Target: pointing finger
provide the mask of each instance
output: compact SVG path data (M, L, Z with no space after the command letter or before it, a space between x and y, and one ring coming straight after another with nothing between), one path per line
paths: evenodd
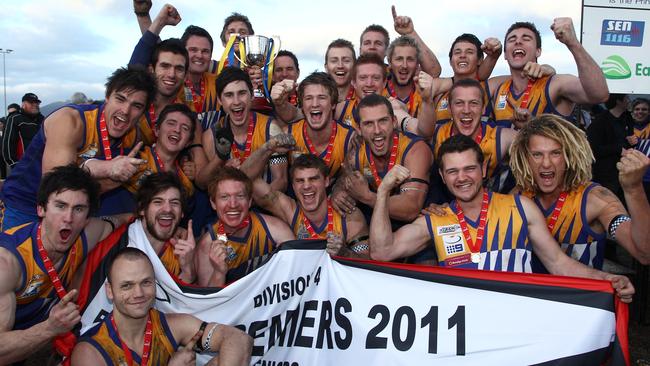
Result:
M143 146L143 142L138 142L134 147L129 153L127 156L130 157L135 157Z
M394 20L397 18L397 14L396 9L394 5L391 6L392 16Z
M61 305L65 305L70 302L74 302L76 299L78 294L78 290L76 289L74 289L69 292L61 299L60 303Z

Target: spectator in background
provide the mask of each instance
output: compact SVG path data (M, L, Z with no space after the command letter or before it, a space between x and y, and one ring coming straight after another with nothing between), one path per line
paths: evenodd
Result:
M0 141L2 141L2 137L4 132L4 128L6 124L6 119L19 112L20 106L15 103L11 103L7 108L7 113L6 117L0 117ZM7 167L4 160L0 160L0 180L6 179L7 173Z
M44 117L40 112L40 106L41 100L33 93L27 93L22 98L22 106L18 112L8 116L2 138L2 157L7 166L11 167L18 162L43 123Z
M607 110L597 115L587 129L587 135L590 145L595 157L595 161L592 167L593 173L593 181L598 183L612 191L618 197L621 202L625 202L622 189L619 182L616 164L621 158L621 153L623 148L629 148L630 144L626 141L626 136L632 135L633 131L632 118L628 110L629 100L628 96L624 94L611 94L605 105Z

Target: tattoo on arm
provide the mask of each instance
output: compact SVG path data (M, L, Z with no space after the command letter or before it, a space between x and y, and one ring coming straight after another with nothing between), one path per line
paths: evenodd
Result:
M263 196L262 199L263 201L268 203L269 204L275 204L277 201L279 197L278 192L274 190L271 191Z

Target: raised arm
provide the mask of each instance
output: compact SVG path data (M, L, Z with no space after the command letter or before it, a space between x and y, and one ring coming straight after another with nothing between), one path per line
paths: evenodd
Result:
M253 184L253 197L255 204L268 211L275 216L281 219L285 222L290 225L293 214L296 208L296 202L285 194L279 191L275 190L267 183L263 179L258 177Z
M143 35L150 26L152 22L151 18L149 13L152 6L152 0L133 0L133 6L136 17L140 30Z
M556 18L551 26L555 36L561 43L565 44L574 57L578 71L578 78L572 75L558 75L555 80L555 87L551 89L551 94L555 90L557 96L565 98L575 103L582 104L596 104L607 100L609 93L607 84L602 71L598 65L584 48L577 38L571 18L565 17L563 18Z
M416 41L420 50L420 66L423 71L434 77L440 76L441 72L441 67L437 58L430 48L426 44L415 30L411 17L405 16L398 16L394 5L391 8L394 24L395 31L399 34L411 37Z
M477 73L478 79L481 81L487 80L489 79L496 64L502 52L502 44L496 37L490 37L485 39L481 47L483 51L485 56L478 68Z
M418 218L413 224L405 225L393 235L389 214L389 196L391 191L411 176L408 169L400 165L396 165L387 173L379 187L377 194L370 225L369 245L371 258L377 260L388 261L408 256L416 253L425 247L428 240L430 239L426 229L426 224L423 217Z

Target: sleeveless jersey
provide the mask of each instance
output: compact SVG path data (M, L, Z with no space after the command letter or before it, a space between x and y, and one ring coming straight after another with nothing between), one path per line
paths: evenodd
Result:
M26 213L36 214L36 198L42 174L42 160L46 142L43 126L39 131L30 144L24 156L16 165L2 187L1 199L10 207ZM66 105L79 113L84 127L82 142L77 148L77 157L76 164L79 165L84 161L91 158L98 158L103 159L103 151L99 129L99 117L103 109L103 105ZM133 128L121 139L110 145L113 157L123 154L127 154L135 144L137 135L136 130Z
M507 127L511 127L514 110L513 106L520 106L522 99L524 93L516 94L513 88L512 79L510 78L498 87L494 94L494 100L492 101L495 120L498 125ZM551 99L549 89L553 76L547 76L535 80L529 94L528 109L533 117L546 113L554 114L570 121L574 118L560 114L556 109Z
M636 136L641 139L650 139L650 122L646 122L645 124L640 124L634 123L633 126L633 130L634 136Z
M269 228L261 215L251 210L250 215L250 223L243 237L238 237L230 235L226 244L227 255L226 259L229 269L226 278L226 282L231 282L243 277L260 266L275 248L277 244L271 236ZM213 240L217 238L217 221L207 228Z
M134 194L139 188L143 180L148 176L152 174L162 172L163 170L160 165L153 147L147 146L140 151L139 158L146 160L146 164L141 165L138 170L123 186L130 192ZM192 196L194 193L194 187L193 183L185 174L179 165L175 164L173 171L178 177L184 189L188 196ZM171 167L164 167L169 171Z
M606 233L595 233L589 225L586 212L588 194L598 184L592 183L582 185L573 191L568 192L566 199L551 233L555 239L559 242L564 252L570 257L588 266L598 269L602 269L603 264L606 240ZM536 197L534 200L548 221L551 217L556 206L557 202L545 210ZM536 256L533 259L533 268L534 272L549 273Z
M311 235L304 225L304 220L305 218L303 210L297 205L291 224L291 227L298 240L306 239L310 239ZM345 218L341 216L337 210L333 210L334 232L343 236L344 242L347 242L347 227ZM319 227L310 222L315 233L322 239L327 239L327 228L328 224L326 219Z
M470 258L471 251L466 242L456 215L456 201L452 202L446 210L447 214L443 216L428 214L425 218L429 234L433 240L439 266L514 272L531 272L532 247L529 243L528 236L527 221L518 195L506 195L490 192L484 238L480 250L481 258L479 263L473 263ZM469 230L472 240L476 240L478 221L474 222L466 217Z
M481 127L482 138L479 146L483 152L484 160L487 164L487 177L490 178L496 171L503 158L501 155L501 144L500 137L502 127L481 121L480 129ZM434 133L433 140L435 144L434 155L437 160L438 151L442 143L452 136L453 122L449 122L441 125L437 125Z
M404 99L398 98L396 92L393 88L394 84L390 81L387 81L386 85L381 94L386 97L394 97L401 102L405 104L407 108L408 114L416 119L421 105L423 101L421 96L418 90L416 89ZM412 86L415 88L415 85Z
M337 122L344 125L354 128L355 130L359 130L359 126L360 120L357 107L359 101L356 95L354 98L345 101L344 107L340 115L336 119Z
M16 312L14 329L26 329L48 318L51 307L60 301L38 251L36 236L39 222L33 222L15 227L8 230L0 235L0 246L11 252L16 258L20 266L22 275L22 282L20 288L15 291L16 301ZM83 230L62 260L63 265L56 268L64 289L68 289L70 283L76 270L80 267L87 254L87 240Z
M329 170L328 176L331 178L336 176L345 159L345 155L348 150L350 139L353 133L353 129L340 123L334 122L336 124L336 134L330 159L328 166ZM296 158L303 154L309 154L310 152L307 146L306 139L303 128L307 122L303 119L295 123L289 125L289 132L294 138L296 142L296 148L290 154L290 164ZM328 149L324 149L318 156L324 160ZM323 133L331 134L331 125L326 127Z
M369 146L364 142L361 146L355 153L355 169L361 172L366 178L368 180L370 189L375 193L377 189L373 174L370 168L369 157L372 154ZM415 135L408 133L394 131L398 134L398 143L397 156L395 162L395 164L403 165L407 155L414 144L419 141L423 141L422 139ZM387 172L387 170L381 172L377 172L380 178L383 178ZM392 136L388 139L392 141ZM390 147L388 152L390 155Z
M87 331L79 340L79 342L86 342L92 345L101 354L107 365L127 365L125 355L120 342L118 333L113 326L111 319L111 315L107 315L103 321ZM166 319L165 314L153 308L149 311L149 315L152 322L152 339L151 350L149 354L149 360L146 366L166 366L174 353L175 353L179 346L173 336ZM134 365L141 365L141 357L134 351L130 349Z
M216 81L217 75L214 73L205 72L202 77L202 81L205 85L205 94L202 98L203 102L199 108L194 102L194 98L192 94L192 90L184 84L179 90L176 98L189 106L192 111L197 113L198 120L204 130L208 129L218 121L221 115L220 111L221 107L217 100L216 85ZM199 94L200 90L194 90L195 94Z
M436 124L443 124L447 122L451 121L451 112L449 106L449 92L447 91L437 98L434 105L435 111L436 120ZM487 81L482 81L480 84L483 89L484 93L484 108L482 116L482 120L487 120L492 118L492 107L490 101L490 94L489 85Z

